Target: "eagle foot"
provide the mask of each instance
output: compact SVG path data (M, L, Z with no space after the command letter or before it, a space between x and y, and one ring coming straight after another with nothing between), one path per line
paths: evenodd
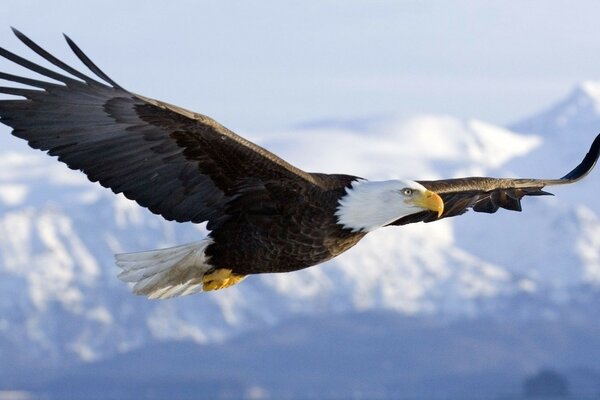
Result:
M211 291L223 289L229 287L238 283L242 281L247 275L238 275L233 273L232 270L225 268L218 268L209 273L205 274L202 279L203 287L203 291Z

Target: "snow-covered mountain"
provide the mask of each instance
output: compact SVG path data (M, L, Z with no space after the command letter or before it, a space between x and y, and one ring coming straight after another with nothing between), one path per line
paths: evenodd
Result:
M406 315L433 315L447 318L487 316L510 308L512 316L527 318L539 314L551 317L574 302L586 301L582 293L600 291L600 206L595 199L600 179L598 171L579 184L555 190L557 197L526 199L523 214L502 211L494 215L470 214L451 220L386 229L369 234L359 245L327 264L290 274L255 276L228 290L166 301L151 301L134 296L117 278L112 253L147 250L193 241L206 234L204 227L166 222L129 201L87 181L82 174L20 144L2 126L0 136L0 176L0 358L14 361L0 365L0 374L21 364L45 366L73 360L95 360L158 341L188 339L200 342L220 341L245 331L275 325L298 316L385 309ZM560 177L579 162L600 127L600 83L584 83L558 105L507 130L475 119L466 121L446 116L424 115L405 120L391 118L354 122L313 124L288 131L259 134L241 133L308 171L347 173L374 179L392 178L429 179L474 175L500 175L542 177Z

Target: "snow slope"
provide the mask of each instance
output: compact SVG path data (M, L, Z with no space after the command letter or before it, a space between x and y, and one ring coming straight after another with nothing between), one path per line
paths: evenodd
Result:
M446 318L487 316L510 308L512 315L528 318L537 314L550 315L580 299L583 290L595 293L600 285L600 206L594 199L600 179L598 171L578 185L557 190L558 197L526 199L523 214L502 211L494 215L473 214L435 223L383 229L369 235L359 245L325 265L290 274L256 276L231 289L167 301L151 301L134 296L116 276L112 253L147 250L196 240L207 233L202 226L166 222L129 201L85 180L82 174L70 170L42 153L22 148L2 126L0 136L0 160L0 359L13 359L12 366L36 361L45 366L72 360L94 360L158 341L189 339L202 343L220 340L256 328L274 325L296 316L384 309L407 315L434 315ZM562 176L580 161L600 125L600 84L585 83L559 105L508 130L476 120L460 120L447 116L422 115L404 121L391 118L357 122L315 124L287 131L255 135L239 132L306 170L355 174L370 179L392 178L431 179L469 175Z

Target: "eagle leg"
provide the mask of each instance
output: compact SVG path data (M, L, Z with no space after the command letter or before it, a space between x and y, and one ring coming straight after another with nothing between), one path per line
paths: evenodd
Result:
M209 273L205 274L202 279L203 287L203 291L210 291L223 289L234 285L242 281L247 275L238 275L233 273L231 269L223 268L218 268Z

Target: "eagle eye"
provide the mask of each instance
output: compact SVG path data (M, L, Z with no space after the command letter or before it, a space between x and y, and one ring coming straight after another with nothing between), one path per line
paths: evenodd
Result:
M413 194L413 190L409 188L406 188L402 189L402 194L406 196L411 196Z

